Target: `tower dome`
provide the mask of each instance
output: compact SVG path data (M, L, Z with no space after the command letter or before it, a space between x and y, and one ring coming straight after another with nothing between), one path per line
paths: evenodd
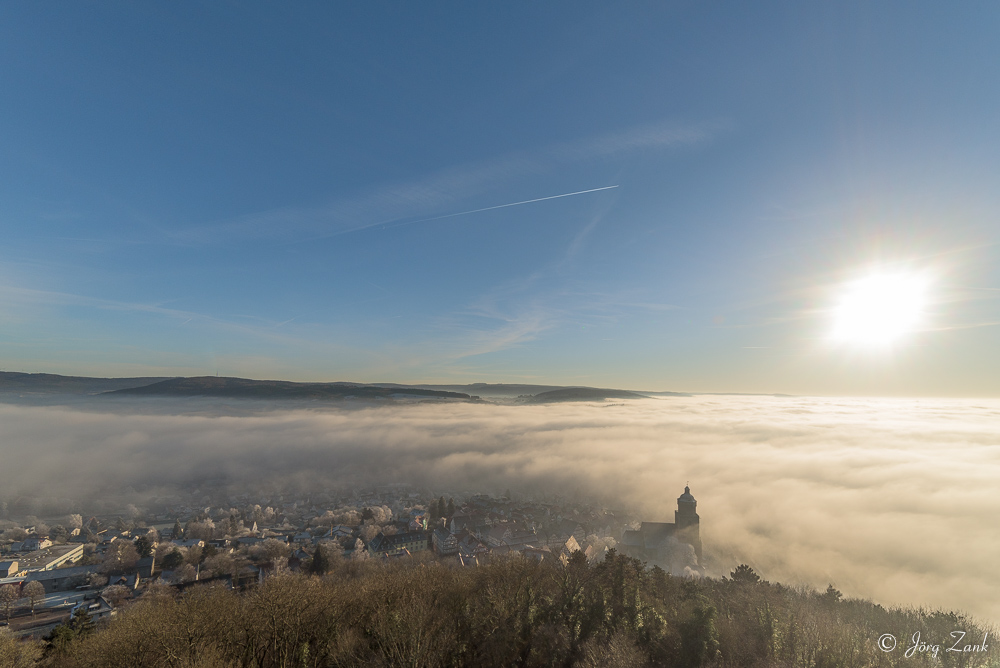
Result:
M693 495L691 495L689 486L685 486L684 491L682 495L678 497L678 503L683 503L681 502L696 504L697 503Z
M683 528L698 524L699 520L697 513L697 502L690 492L690 488L686 486L683 494L678 497L677 502L677 510L675 513L675 521L678 528Z

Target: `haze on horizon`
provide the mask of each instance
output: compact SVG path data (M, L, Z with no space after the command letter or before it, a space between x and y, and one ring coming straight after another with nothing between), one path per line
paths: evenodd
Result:
M245 5L178 2L167 5L10 5L3 10L0 128L0 365L4 370L100 376L221 375L292 380L422 383L537 383L658 390L847 395L997 396L1000 392L1000 189L1000 126L996 34L1000 11L995 5L770 3L744 7L716 3L484 5Z

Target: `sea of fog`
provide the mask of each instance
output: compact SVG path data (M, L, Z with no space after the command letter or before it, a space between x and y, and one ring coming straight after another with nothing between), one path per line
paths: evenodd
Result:
M960 609L988 621L1000 622L1000 400L858 399L725 396L696 396L631 401L614 405L592 403L527 406L436 404L309 410L190 411L190 404L165 411L163 403L114 407L0 405L0 494L81 498L129 485L140 492L213 476L252 490L254 485L281 483L324 484L407 482L443 490L468 489L561 493L638 511L645 520L672 521L677 497L688 480L698 502L708 573L719 577L741 562L752 564L766 579L824 589L831 582L846 595L872 598L882 603Z

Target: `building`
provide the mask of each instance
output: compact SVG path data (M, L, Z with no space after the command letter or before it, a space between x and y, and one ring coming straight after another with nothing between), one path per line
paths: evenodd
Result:
M702 547L700 539L700 519L696 511L697 502L686 485L683 495L678 497L674 523L658 522L643 522L639 530L626 530L623 535L621 545L622 551L632 557L656 562L669 563L676 559L679 545L686 545L692 548L699 563L702 555Z
M434 530L432 537L433 550L438 554L442 556L452 555L458 553L458 541L455 535L450 533L442 528Z
M93 601L85 601L78 604L72 608L71 614L76 613L80 609L84 610L91 620L96 621L107 619L115 615L117 610L102 596Z
M428 538L425 532L405 532L387 536L381 533L371 540L368 551L374 556L395 556L407 553L412 553L428 549Z
M83 556L84 544L72 544L48 547L40 550L27 553L18 558L20 570L29 572L53 570L77 561Z
M15 577L20 572L18 566L18 561L13 560L11 561L6 561L0 562L0 578L4 578Z
M23 551L40 551L53 545L52 541L44 536L39 536L30 536L23 541L22 548Z

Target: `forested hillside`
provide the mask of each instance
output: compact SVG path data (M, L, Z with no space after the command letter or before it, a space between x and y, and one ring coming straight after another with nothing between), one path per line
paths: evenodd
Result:
M675 578L612 551L603 562L589 565L579 552L567 565L539 563L518 557L496 559L480 567L459 568L428 560L409 559L392 562L335 561L324 577L284 574L239 594L223 587L194 586L181 593L159 586L122 610L110 624L91 629L81 622L65 628L46 644L16 646L10 638L0 639L0 664L114 668L149 667L502 666L804 666L985 666L997 655L991 645L988 652L948 653L942 645L936 659L927 652L903 656L910 638L919 631L923 639L943 643L952 631L964 630L971 642L980 642L987 629L953 613L890 609L862 600L844 600L832 586L823 594L760 581L750 569L741 567L725 580ZM880 651L878 639L888 633L900 640L892 652ZM14 652L21 652L23 663L15 663Z

